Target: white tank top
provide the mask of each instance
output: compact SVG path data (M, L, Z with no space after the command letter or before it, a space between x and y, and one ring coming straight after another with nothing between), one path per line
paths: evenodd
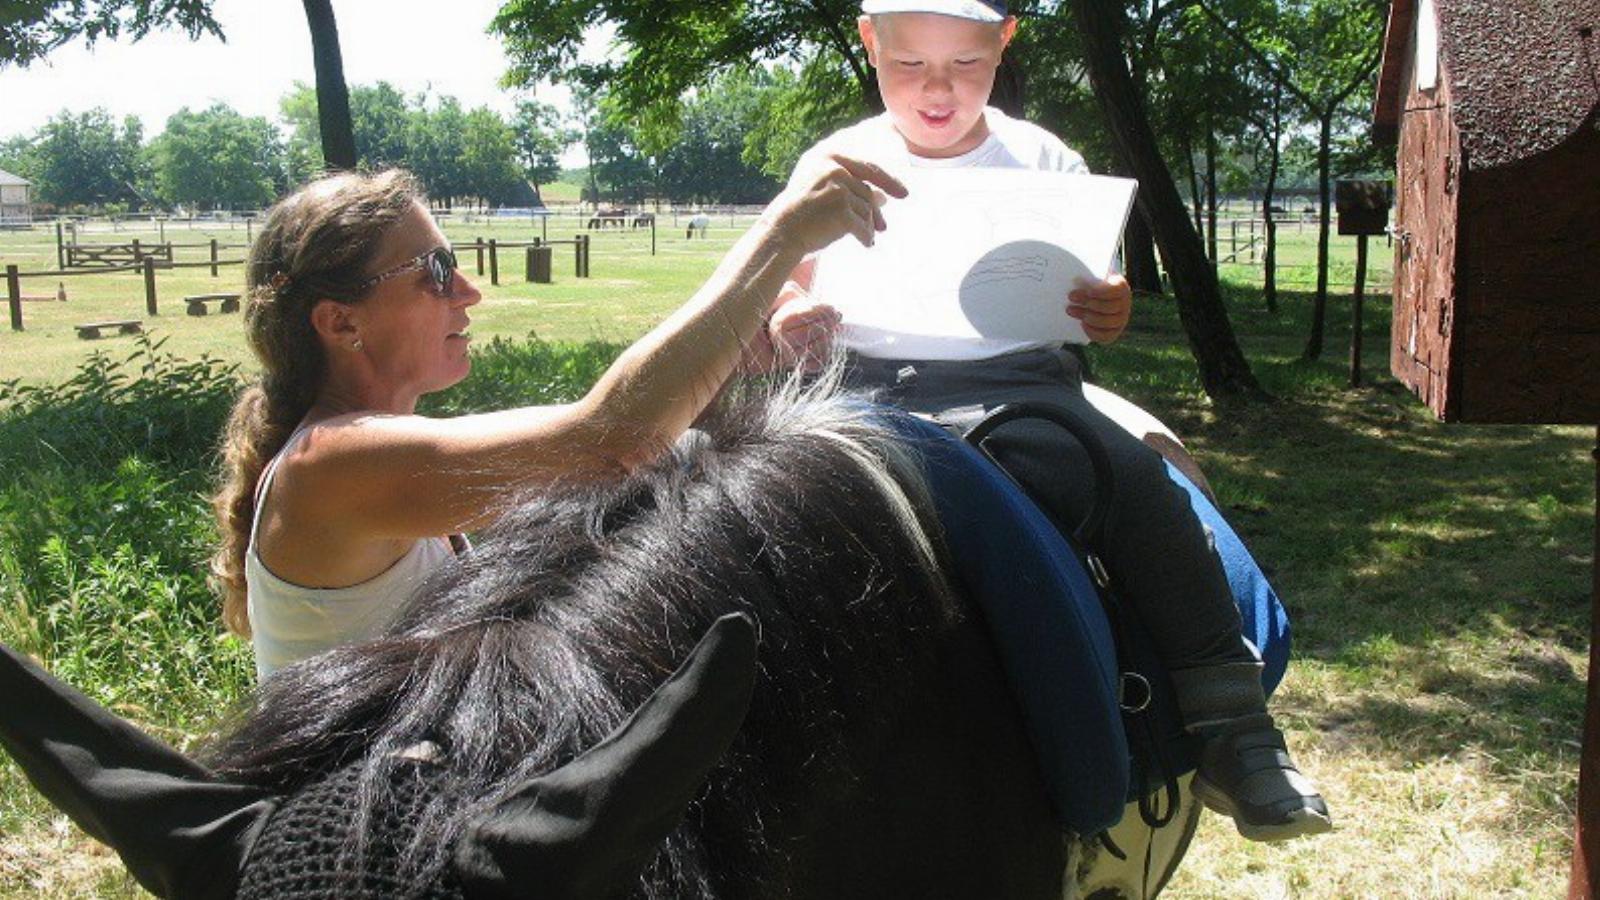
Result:
M421 583L439 567L453 563L456 556L448 537L418 539L392 566L367 581L341 588L308 588L288 582L271 572L260 559L257 538L261 513L279 462L305 432L298 429L265 468L257 489L257 499L245 561L247 603L258 677L262 681L278 669L338 645L371 637L391 622Z

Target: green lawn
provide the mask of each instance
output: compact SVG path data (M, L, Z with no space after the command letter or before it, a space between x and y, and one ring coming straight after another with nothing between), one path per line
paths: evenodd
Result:
M651 231L606 228L592 233L590 278L575 278L573 247L560 244L553 249L553 284L536 286L525 281L525 248L498 251L500 286L491 286L486 258L482 276L477 275L477 253L463 250L460 262L484 292L485 301L473 311L473 334L480 339L537 335L548 340L632 340L686 299L710 273L721 256L750 222L751 216L716 216L706 238L686 239L669 214L659 218L655 254L651 256ZM132 342L127 335L92 341L77 340L74 324L135 318L171 352L190 359L205 354L231 362L249 363L239 315L187 316L182 297L195 294L243 291L243 266L223 266L214 279L208 267L156 271L157 315L148 314L142 274L134 272L22 279L23 294L54 294L64 286L68 302L24 302L24 331L0 330L0 380L19 378L38 384L65 380L96 349L115 353ZM534 238L571 241L583 223L573 215L559 215L541 226L522 218L506 221L456 215L444 219L447 236L456 244L489 239L526 242ZM0 265L16 264L23 273L56 269L54 231L0 232ZM242 226L233 230L167 229L164 237L174 243L243 244L247 233ZM82 243L155 242L161 235L154 229L84 235ZM177 260L208 260L208 246L175 248ZM243 248L229 248L219 254L226 259L243 259Z
M1323 361L1300 359L1309 324L1309 271L1296 269L1276 315L1265 312L1254 269L1224 267L1230 315L1253 369L1279 401L1247 406L1215 406L1200 391L1171 299L1141 297L1127 338L1091 352L1100 381L1151 409L1184 436L1291 610L1296 658L1274 705L1303 765L1321 783L1336 816L1335 834L1279 846L1248 845L1209 816L1168 897L1553 897L1565 890L1585 680L1593 536L1593 428L1443 426L1387 374L1388 296L1368 299L1366 387L1345 387L1352 239L1335 238L1334 288ZM102 377L113 411L92 403L24 421L0 411L0 639L34 648L77 683L176 742L192 741L248 681L247 650L205 628L211 602L197 574L210 540L202 496L210 480L203 449L221 391L203 383L228 377L219 365L157 365L170 390L135 396ZM738 232L732 221L701 243L661 229L654 258L645 233L596 235L592 280L573 280L569 247L557 256L557 285L522 284L520 258L474 314L480 349L473 378L438 401L445 410L564 395L579 389L615 348L567 341L632 339L690 293ZM0 768L0 897L122 895L130 892L113 858L60 822L6 765ZM70 302L29 304L26 333L0 332L0 378L59 385L96 349L139 353L133 337L79 342L70 323L142 310L141 286L126 275L69 281ZM189 319L176 304L145 324L180 357L243 361L237 316ZM53 263L54 247L43 235L0 235L0 262ZM200 272L160 274L163 299L238 278L237 267L217 282ZM452 239L527 237L530 225L461 223L448 228ZM1314 228L1285 228L1285 265L1305 266L1313 256ZM1391 255L1375 241L1372 284L1386 291ZM521 339L532 332L556 343L490 343L492 335Z

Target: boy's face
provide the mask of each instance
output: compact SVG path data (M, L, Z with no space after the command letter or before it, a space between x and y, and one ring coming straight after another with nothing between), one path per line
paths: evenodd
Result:
M989 133L982 113L990 95L1002 53L1015 31L1016 19L1009 17L1001 23L986 23L931 13L895 13L860 17L857 25L871 65L876 68L881 95L894 124L913 154L934 158L954 157L978 147Z

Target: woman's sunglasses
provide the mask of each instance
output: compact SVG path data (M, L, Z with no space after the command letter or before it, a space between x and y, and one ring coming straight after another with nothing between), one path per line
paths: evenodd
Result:
M457 265L456 257L449 248L440 246L435 248L368 279L360 285L359 291L363 292L380 283L396 276L423 268L428 274L435 290L442 296L448 296Z

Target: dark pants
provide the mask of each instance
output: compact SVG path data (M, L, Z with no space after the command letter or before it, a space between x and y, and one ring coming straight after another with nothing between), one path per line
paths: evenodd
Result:
M1161 456L1089 404L1084 395L1078 359L1068 352L1054 349L1021 352L979 361L924 361L851 358L846 379L850 387L880 389L880 399L962 431L1002 403L1032 401L1063 405L1090 426L1110 454L1116 497L1096 549L1105 563L1120 601L1139 616L1169 670L1256 660L1242 636L1241 620L1223 569L1183 489L1169 480ZM998 461L1064 532L1070 534L1092 506L1094 473L1082 445L1061 427L1045 421L1025 420L1002 426L985 444Z

